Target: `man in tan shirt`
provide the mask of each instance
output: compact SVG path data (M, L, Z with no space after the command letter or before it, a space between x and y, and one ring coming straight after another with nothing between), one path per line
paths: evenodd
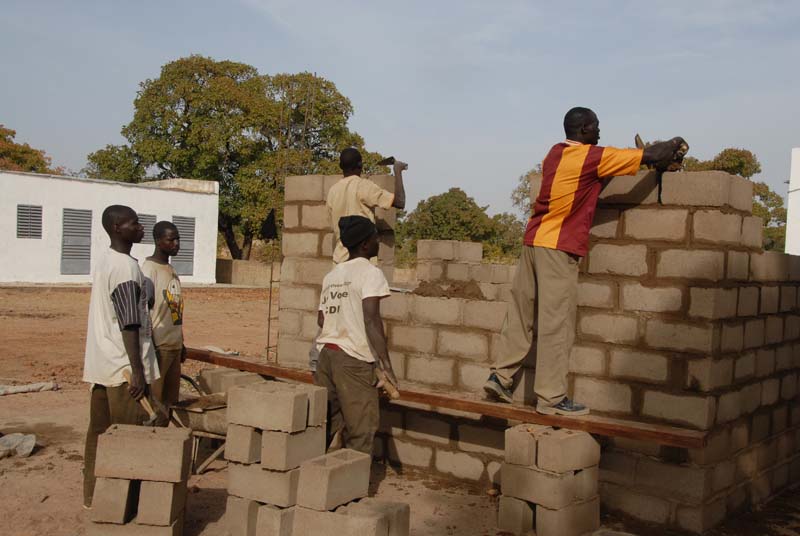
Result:
M365 217L374 223L375 219L373 209L377 207L388 209L394 207L402 210L405 206L405 193L401 172L409 167L404 162L396 161L393 168L395 179L395 194L380 188L374 181L360 177L363 170L362 156L356 148L346 148L340 153L340 167L343 173L343 178L336 182L329 191L326 204L328 209L331 227L335 237L336 243L333 255L333 261L338 264L347 260L349 256L347 248L343 246L340 240L338 222L341 217L357 215Z

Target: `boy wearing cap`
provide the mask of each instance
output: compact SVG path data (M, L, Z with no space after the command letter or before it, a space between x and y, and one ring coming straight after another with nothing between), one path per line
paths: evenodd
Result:
M320 352L314 383L327 388L331 414L331 436L340 435L345 447L371 454L374 435L377 430L379 417L378 390L384 383L378 381L375 370L377 358L388 381L396 387L397 383L388 354L387 343L380 314L380 300L390 295L388 283L382 271L368 261L377 254L379 244L377 230L373 222L362 216L345 216L338 221L341 241L349 254L349 259L337 265L324 277L318 312L318 323L322 331L317 339L317 347Z

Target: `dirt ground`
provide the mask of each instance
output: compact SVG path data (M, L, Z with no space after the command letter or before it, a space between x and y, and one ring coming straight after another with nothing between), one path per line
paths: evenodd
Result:
M0 384L16 384L55 379L61 387L60 391L0 396L0 433L24 432L37 434L37 449L29 459L0 459L0 534L12 536L73 536L85 534L86 512L81 508L83 444L87 420L88 389L81 379L89 293L88 287L0 287ZM487 490L440 479L415 471L375 464L370 492L382 498L410 502L412 510L412 534L419 536L460 535L467 536L492 536L503 534L494 529L497 499L487 494ZM267 289L186 287L185 333L188 346L201 347L212 345L246 355L266 357ZM223 536L226 489L225 462L215 462L210 472L192 478L185 535ZM710 533L714 536L800 536L800 490L794 490L771 502L766 509L739 517ZM603 527L639 535L667 536L681 533L661 530L604 513ZM203 364L188 362L185 368L194 374Z

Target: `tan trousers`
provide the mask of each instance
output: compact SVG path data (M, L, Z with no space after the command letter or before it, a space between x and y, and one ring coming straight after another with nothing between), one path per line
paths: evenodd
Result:
M374 364L362 361L340 351L330 349L326 347L320 353L314 383L327 389L330 414L330 433L332 438L338 431L342 433L344 445L349 448L372 455L374 436L378 428L379 414L378 391L376 387L377 381Z
M138 402L129 394L128 383L119 386L109 387L95 384L92 388L90 400L90 416L85 445L83 479L84 477L84 505L91 506L96 480L95 473L95 465L98 437L103 433L113 424L125 424L140 425L148 418L147 414Z
M536 369L534 387L539 405L550 406L557 404L566 396L569 355L575 338L578 268L579 258L565 252L548 248L524 246L512 285L511 298L499 342L499 358L492 369L505 388L511 388L514 376L520 369L523 361L532 349L532 343L535 312L538 312L536 355Z
M157 347L156 353L160 374L160 378L154 381L150 386L152 399L160 403L167 411L171 405L177 403L179 397L181 366L180 358L182 351L180 350L162 349ZM166 426L170 423L167 415L155 408L158 415L156 426Z

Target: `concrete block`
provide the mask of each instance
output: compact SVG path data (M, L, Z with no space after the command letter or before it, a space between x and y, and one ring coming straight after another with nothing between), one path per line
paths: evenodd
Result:
M707 467L701 466L679 465L649 458L643 458L638 462L635 483L638 488L648 488L658 492L659 496L672 498L682 501L697 503L704 501L711 495L711 470Z
M462 316L464 300L456 298L445 298L435 297L413 296L412 311L412 317L417 323L424 324L441 324L453 326L460 325Z
M606 363L606 355L604 350L598 348L583 346L573 345L570 355L569 362L569 371L582 374L594 376L600 376L605 375Z
M733 280L747 280L749 276L749 255L747 252L733 251L727 251L727 263L726 278Z
M610 482L632 487L634 481L636 465L638 461L638 456L633 455L616 450L608 450L602 454L599 466L599 477L601 482Z
M745 415L751 413L760 407L761 403L761 384L757 382L747 385L741 389L741 398L742 410Z
M321 256L320 249L320 234L313 232L284 232L282 236L282 253L284 257L317 257Z
M262 431L252 427L239 425L230 423L227 428L227 432L225 446L225 459L241 463L256 463L260 461L261 455Z
M501 470L501 478L504 495L510 496L553 509L559 509L579 501L590 499L597 494L598 471L596 467L572 473L556 474L533 468L503 463Z
M540 505L536 505L536 536L580 536L600 528L600 502L598 496L588 501L573 504L557 510L548 509Z
M721 251L672 249L659 252L656 273L658 278L675 278L698 279L716 281L723 279L724 273L725 254Z
M301 313L298 311L293 311L286 309L280 311L278 319L279 323L279 336L290 335L299 335L301 327Z
M666 420L671 422L682 423L703 430L710 429L714 421L716 405L714 397L684 396L649 390L644 392L644 401L642 409L642 415Z
M325 428L321 426L315 426L296 433L290 433L275 431L264 431L262 435L260 459L262 468L279 471L285 471L299 467L304 462L310 459L318 457L325 453L326 443Z
M628 344L632 344L636 341L638 334L638 325L637 318L632 316L626 316L615 314L582 312L579 316L579 332L588 340L595 340L606 342Z
M604 506L613 511L623 512L637 519L653 523L664 524L670 519L671 503L665 499L644 493L631 487L604 482L600 493L603 498Z
M255 536L292 536L295 507L285 508L281 508L265 504L258 507Z
M417 258L423 260L454 260L456 257L456 247L457 241L451 240L417 240Z
M599 202L600 206L606 206L619 204L628 205L650 205L658 203L656 172L649 170L639 171L635 176L624 176L616 177L612 180L607 182L606 186L602 189L599 198Z
M786 317L786 321L784 335L784 339L787 341L792 341L800 338L800 316L794 315L790 315Z
M722 352L737 352L741 351L743 347L744 327L742 324L724 324L722 327L720 347Z
M515 535L525 535L534 529L534 521L535 505L525 501L506 495L502 495L499 500L497 526L499 530L511 533Z
M787 281L789 276L789 255L774 251L766 251L761 253L752 253L750 256L750 277L752 281L768 282L780 282Z
M594 219L590 231L590 235L594 237L605 238L612 238L616 237L620 219L620 210L600 208L595 211Z
M659 348L689 352L700 352L709 355L714 349L715 336L714 326L710 324L670 322L657 319L649 319L646 324L645 337L646 344L653 348Z
M779 308L781 312L787 312L793 310L797 305L797 287L791 286L782 286L780 292L780 308Z
M459 424L457 429L458 433L458 450L470 452L480 453L499 458L503 457L505 452L504 443L504 432L488 428L484 426L476 426L469 424Z
M228 393L230 389L237 386L261 383L266 381L258 374L249 372L233 370L229 373L220 376L219 380L221 392Z
M590 250L588 269L589 273L639 276L647 273L648 269L647 262L647 247L643 245L628 245L624 246L608 244L597 244Z
M578 287L578 299L577 297L578 306L585 307L610 308L615 307L617 290L616 284L612 282L592 281L580 281Z
M229 495L227 499L225 518L227 528L229 536L256 536L256 531L258 511L260 506L258 502L252 500Z
M320 253L322 257L328 258L332 257L335 244L335 237L333 233L327 233L322 235L320 247Z
M470 332L464 331L453 331L441 328L438 332L437 353L439 355L470 359L480 361L488 360L489 356L489 339L487 335L483 333Z
M754 316L758 314L759 298L759 287L741 287L739 290L739 298L737 312L738 316Z
M452 358L434 357L408 357L406 364L406 376L409 381L424 383L434 385L448 385L452 386L454 384L455 362Z
M320 291L318 288L309 286L298 286L286 284L282 284L280 289L281 295L281 309L288 308L304 311L317 312L319 305L319 297Z
M433 449L428 446L419 445L414 443L394 438L390 438L388 442L388 456L390 460L396 463L417 467L429 467L433 457Z
M766 344L775 344L783 341L783 317L772 315L766 318L766 323L765 338Z
M733 391L724 394L719 397L717 405L717 413L716 422L719 424L730 422L735 420L740 416L742 411L741 406L741 391Z
M699 288L695 287L690 289L690 293L689 316L711 319L718 319L734 317L737 315L737 289L707 288Z
M435 458L435 467L437 471L449 474L458 479L475 481L480 480L484 472L484 463L481 459L471 455L437 448Z
M497 284L509 284L513 282L516 267L512 265L500 264L490 264L490 282Z
M293 388L306 393L308 397L308 407L307 426L312 427L323 426L327 421L327 389L323 387L315 385L302 383L291 384Z
M682 529L690 531L694 533L703 533L722 522L725 518L727 509L727 501L725 497L721 497L716 500L698 506L678 505L676 512L676 519L677 523Z
M285 205L283 212L283 225L284 229L293 229L300 226L300 205Z
M469 280L469 274L472 264L457 262L446 263L445 270L445 279L456 281L465 281Z
M403 350L424 353L433 353L435 349L436 339L436 330L431 328L423 327L410 326L399 324L391 324L389 336L392 349Z
M704 206L720 207L729 205L732 175L722 171L697 171L695 172L668 172L663 174L662 179L663 188L662 195L663 205Z
M739 244L741 241L741 228L742 216L735 214L726 214L716 210L697 210L693 216L693 241L717 244Z
M445 274L445 264L440 261L419 260L416 265L416 278L420 281L435 281L444 278Z
M788 374L781 379L781 386L780 391L781 399L788 401L792 400L796 397L797 393L798 377L796 374Z
M752 181L738 176L733 176L729 177L730 185L729 205L733 208L737 210L752 214L753 202L753 192L754 186Z
M301 211L301 226L306 229L325 230L330 228L331 224L327 207L326 205L322 204L318 205L303 205Z
M736 465L734 460L726 460L714 466L712 473L712 490L714 493L729 488L735 484L735 479Z
M537 453L537 438L545 432L551 430L551 427L525 423L506 429L505 434L505 462L511 464L532 467L536 465Z
M780 286L763 286L761 289L761 293L760 314L766 314L777 313L779 308L780 294Z
M301 467L297 501L300 506L317 510L330 510L349 501L366 496L368 492L371 459L370 455L348 449L344 449L304 462Z
M391 320L408 321L410 314L410 305L413 297L406 294L396 292L392 292L390 296L381 300L380 307L382 318Z
M577 401L585 404L592 409L605 412L627 413L631 412L631 406L632 392L630 386L620 383L612 382L586 377L576 377L574 381L574 396Z
M646 241L666 241L679 242L685 240L687 229L688 210L682 209L640 209L634 208L624 211L624 236L631 238Z
M187 479L189 474L191 445L190 430L182 428L154 428L132 425L113 425L104 434L99 435L95 467L95 475L99 477L162 481L167 482L179 482ZM152 456L155 451L159 456Z
M488 374L487 369L485 365L478 365L467 363L459 363L457 367L458 385L462 391L473 392L479 391L487 380Z
M318 511L301 507L296 507L294 517L294 524L293 535L307 535L332 536L336 535L361 536L388 536L389 522L388 517L364 511L356 512L352 515L344 515L346 513Z
M199 384L204 391L210 393L216 393L227 392L232 386L263 382L264 380L260 375L228 368L220 367L218 368L209 368L201 370L199 378Z
M680 310L682 305L682 292L680 288L674 287L646 287L638 283L623 283L621 290L621 308L628 311L671 312Z
M176 483L148 481L142 481L140 491L136 524L170 526L183 514L186 505L187 485L185 481Z
M464 262L481 262L483 255L483 245L479 242L472 242L458 241L455 245L455 259Z
M306 368L309 366L309 351L311 347L312 341L307 339L291 337L281 333L278 339L277 351L279 364L286 366Z
M609 368L611 376L635 378L647 381L666 382L669 370L668 358L659 354L621 348L617 349L615 348L610 351L610 366Z
M298 284L321 285L324 278L332 269L334 265L330 258L313 258L291 257L283 259L281 267L281 282L284 284Z
M296 432L304 430L306 426L308 413L308 393L289 384L280 382L268 382L261 384L257 384L235 387L229 392L227 414L229 423L238 424L266 430L290 432Z
M780 371L787 370L794 367L794 362L793 347L789 343L775 348L776 356L776 370Z
M338 513L341 509L345 515L351 516L363 513L371 513L380 517L385 517L388 521L388 536L408 536L410 532L410 506L406 503L382 500L369 497L366 497L356 502L351 503L338 509Z
M742 226L742 230L741 234L742 238L742 245L750 248L761 249L763 246L763 221L761 217L754 216L743 217Z
M762 382L762 405L767 406L774 404L780 399L780 380L777 378L770 378Z
M475 300L464 301L463 318L463 326L484 329L495 332L500 332L506 315L508 305L504 302L494 302Z
M89 523L86 531L85 536L183 536L183 517L182 515L169 527L157 526L139 525L133 522L122 525L99 523Z
M450 423L439 418L426 416L418 412L408 412L406 415L406 433L412 438L447 445L450 441Z
M228 467L228 490L231 495L286 508L295 505L297 499L298 485L300 478L300 469L295 469L288 471L274 471L263 469L257 464L247 465L234 463L230 463Z
M744 327L744 349L756 348L764 345L765 337L765 323L764 319L757 319L759 318L746 321Z
M538 437L537 446L537 468L557 473L562 473L584 469L598 465L600 458L600 445L591 435L585 432L563 429L543 431Z
M284 197L286 201L325 201L324 190L325 176L321 175L306 175L304 176L294 176L286 177L285 182L285 192Z
M375 224L379 231L392 231L396 228L397 222L397 209L384 209L380 207L375 207Z
M692 390L709 391L730 385L733 379L734 366L734 362L733 358L721 359L704 358L688 361L687 387Z
M139 494L139 482L135 480L97 477L92 502L92 507L89 512L89 518L92 522L122 524L129 522L135 516Z

